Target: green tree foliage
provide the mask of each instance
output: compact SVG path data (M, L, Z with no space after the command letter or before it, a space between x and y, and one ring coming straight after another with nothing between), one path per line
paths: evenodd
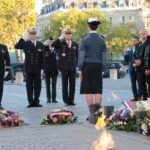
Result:
M50 25L50 29L49 27L44 30L42 39L43 38L48 38L50 34L56 38L57 37L61 34L62 30L66 28L73 28L73 36L74 40L79 41L79 40L83 35L87 33L87 21L89 17L97 17L101 22L102 24L100 29L99 27L99 32L101 33L105 33L106 26L109 24L108 21L106 21L105 17L101 11L97 9L93 9L89 10L81 11L77 9L70 8L69 11L68 11L64 13L55 13L50 19L51 24ZM47 31L48 29L49 28L49 31Z
M0 43L6 44L9 48L13 48L14 43L19 39L26 30L28 28L32 26L35 26L35 18L36 20L35 13L35 9L34 11L35 5L34 0L0 0Z
M133 36L138 36L138 26L135 24L131 22L127 22L129 23L121 23L120 25L114 26L112 25L110 29L108 30L106 39L107 43L107 47L108 47L110 53L115 54L113 55L118 57L122 55L123 54L123 50L126 46L127 48L132 46L131 40Z
M83 11L79 11L81 10L71 8L69 11L65 12L55 13L55 14L51 16L50 21L50 26L49 26L43 30L43 35L42 40L44 40L48 38L49 36L53 36L54 38L58 38L64 28L73 28L73 39L79 42L81 37L88 33L87 28L87 22L88 18L93 17L97 17L101 22L100 28L98 29L98 33L104 36L107 42L107 45L109 53L111 53L115 56L119 56L118 57L123 54L123 49L126 47L130 47L131 45L131 40L132 36L134 36L138 34L138 30L137 25L131 22L127 23L123 23L119 25L115 26L116 25L111 25L109 21L107 21L104 15L100 10L96 9L90 9Z

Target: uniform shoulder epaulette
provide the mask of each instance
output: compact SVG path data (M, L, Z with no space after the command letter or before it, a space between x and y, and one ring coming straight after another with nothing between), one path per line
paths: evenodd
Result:
M105 38L103 35L100 35L104 40Z
M82 38L86 37L88 34L86 34L82 36Z

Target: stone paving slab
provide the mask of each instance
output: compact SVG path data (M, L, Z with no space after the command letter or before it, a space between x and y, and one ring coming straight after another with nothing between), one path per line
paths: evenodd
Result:
M63 150L61 149L70 150L92 150L92 144L97 137L98 137L100 133L94 129L94 127L86 122L85 119L88 115L88 111L85 100L84 96L79 94L79 89L80 83L77 79L76 94L76 101L75 99L77 105L74 107L67 107L71 110L79 117L79 122L73 125L51 126L41 126L40 123L41 119L52 109L60 107L64 107L62 100L61 84L61 80L59 78L57 88L57 100L60 102L57 104L46 104L46 98L45 85L43 80L43 86L41 96L41 104L43 104L43 108L26 108L27 102L25 86L23 85L10 84L10 83L5 84L5 87L3 101L3 106L8 110L18 112L22 112L21 118L31 125L30 126L21 128L0 129L0 150ZM132 96L130 85L130 80L127 78L119 80L113 81L108 79L104 79L104 84L103 105L113 105L116 107L120 106L122 100L129 100ZM139 134L113 131L112 134L115 140L116 144L115 150L150 150L150 137L146 137ZM117 100L113 99L111 93L113 92L121 98ZM108 102L108 98L110 99Z
M100 134L100 132L95 130L93 126L88 124L75 124L73 125L49 126L30 127L10 129L0 129L0 149L3 150L65 150L92 150L92 144L97 138ZM150 145L149 138L144 136L131 133L121 132L113 132L115 131L111 132L115 141L116 145L114 149L117 150L148 150L150 149Z

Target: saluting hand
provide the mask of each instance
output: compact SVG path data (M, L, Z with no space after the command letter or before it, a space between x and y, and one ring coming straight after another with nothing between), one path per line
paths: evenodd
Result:
M145 70L145 73L148 77L150 74L150 70Z
M61 36L60 35L59 39L62 40L65 38L65 33L63 29Z
M123 50L124 54L126 54L128 50L129 49L125 48Z
M23 39L26 41L30 40L29 39L29 33L27 32L25 32L23 36Z
M140 66L141 64L141 60L139 59L137 60L135 60L135 62L136 66Z

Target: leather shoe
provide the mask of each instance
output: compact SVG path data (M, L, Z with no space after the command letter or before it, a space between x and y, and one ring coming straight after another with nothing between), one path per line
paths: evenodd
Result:
M52 100L52 103L59 103L55 100Z
M3 110L4 109L0 104L0 110Z
M30 104L26 107L29 108L34 107L34 105L32 104Z
M129 101L135 102L136 101L140 101L142 99L140 98L134 98Z
M35 104L34 107L44 107L40 104Z
M47 103L51 103L51 101L49 100L47 100Z
M69 103L69 104L73 106L77 105L73 102Z
M66 103L66 106L70 106L70 103Z

